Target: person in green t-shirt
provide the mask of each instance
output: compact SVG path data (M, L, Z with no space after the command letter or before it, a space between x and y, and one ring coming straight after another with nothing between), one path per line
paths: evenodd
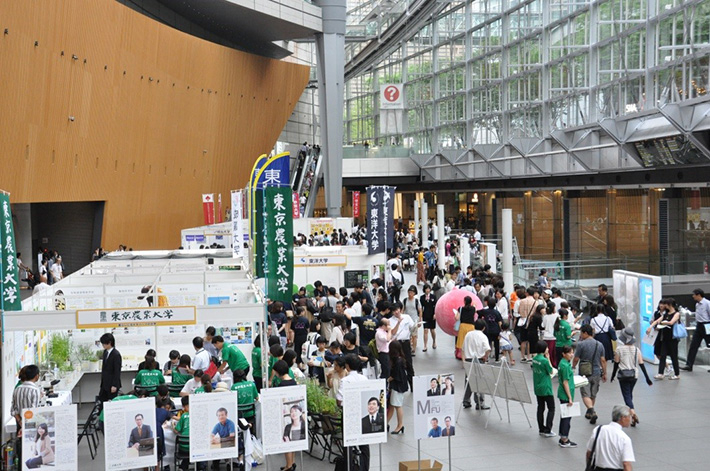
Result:
M262 374L261 342L261 338L258 334L254 340L253 349L251 354L252 368L252 374L257 391L261 391L263 383Z
M558 360L562 358L562 348L565 346L572 346L572 328L567 320L568 316L568 310L564 308L560 308L558 311L559 316L554 325L554 330L556 353L556 357Z
M171 383L176 386L183 386L194 376L189 373L191 362L191 358L188 354L183 354L180 358L178 366L172 368L171 375L172 379Z
M557 394L561 404L561 408L570 407L574 402L574 373L571 364L574 357L574 352L571 346L566 345L561 348L561 359L558 365L558 374L559 384ZM569 440L569 436L571 417L560 418L559 433L559 446L565 448L572 448L577 446L577 444Z
M189 437L190 433L190 429L189 396L184 396L181 398L182 408L183 411L176 423L173 425L173 429L176 434L185 437ZM181 460L180 469L182 470L188 470L190 466L189 457ZM207 462L198 462L197 467L198 471L203 471L207 469ZM189 453L189 444L180 444L180 451Z
M198 394L211 393L213 390L212 382L212 378L207 374L203 374L200 379L202 384L194 390L193 394Z
M144 364L143 365L143 369L139 370L134 381L135 386L146 390L151 396L155 396L157 394L156 389L159 384L165 384L165 380L158 364L153 356L146 355Z
M253 381L247 381L246 374L243 370L236 370L234 373L234 383L231 388L232 391L236 391L238 395L239 417L247 420L251 425L251 432L256 435L255 407L255 403L259 398L259 393L255 384Z
M537 419L540 435L548 438L556 436L552 429L555 408L551 377L553 370L550 360L547 344L544 340L539 340L534 346L536 354L532 361L534 392L537 398ZM543 420L546 406L548 410L547 421Z
M239 369L244 370L247 375L250 369L249 363L245 356L237 346L233 344L226 344L222 336L217 335L212 338L212 343L221 353L222 364L220 366L218 370L220 374L224 373L228 368L233 372Z

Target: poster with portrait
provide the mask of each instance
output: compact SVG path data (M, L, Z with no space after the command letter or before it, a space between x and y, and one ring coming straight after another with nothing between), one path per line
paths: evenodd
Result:
M208 394L194 394L190 396L190 462L196 462L229 458L238 457L238 398L236 392L215 392Z
M112 401L104 403L104 424L105 436L112 438L104 440L105 448L105 470L110 471L125 470L155 466L157 461L155 398L149 398L118 401Z
M373 379L365 381L351 382L343 384L343 437L345 446L352 446L381 443L386 443L387 439L386 422L386 384L384 379Z
M433 374L435 375L417 376L413 378L414 408L414 435L416 439L437 438L455 436L455 379L453 374Z
M262 442L265 455L308 450L308 445L306 395L306 385L271 388L262 391L260 395L261 411Z
M78 467L77 436L77 408L76 404L26 409L22 411L22 448L23 452L22 457L21 470L39 469L50 468L59 471L76 471Z

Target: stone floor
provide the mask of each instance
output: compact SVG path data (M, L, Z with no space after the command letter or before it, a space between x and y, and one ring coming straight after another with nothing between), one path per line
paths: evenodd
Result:
M570 438L580 445L575 449L562 449L557 446L557 438L543 438L538 435L533 404L524 406L533 428L529 427L519 403L510 403L510 424L507 420L504 401L500 401L503 420L492 410L488 429L484 428L489 411L461 410L456 426L456 436L450 439L451 457L449 461L449 444L446 438L422 440L419 445L422 459L435 459L445 464L443 470L465 471L477 469L514 471L518 467L527 471L566 471L584 468L585 445L594 427L582 417L572 419ZM635 388L636 410L641 422L636 428L625 429L633 441L636 458L635 470L710 470L709 460L703 449L710 435L710 375L707 367L697 367L693 373L683 373L679 381L657 381L650 388L640 380ZM417 459L418 445L413 436L411 393L407 393L405 401L405 433L401 435L389 435L387 443L382 445L382 468L378 446L372 446L371 470L396 471L400 461ZM438 350L430 349L425 353L419 351L414 361L416 373L425 375L453 372L457 375L463 375L461 364L453 357L453 338L439 331ZM623 403L618 382L602 384L598 398L597 409L601 424L609 423L612 406ZM302 459L297 455L297 468L306 471L329 471L335 469L333 464L311 458L304 453ZM103 448L95 460L91 460L86 446L83 442L79 449L81 468L88 470L102 470L104 461ZM276 470L285 463L282 456L274 456L256 469ZM523 369L527 377L528 385L532 389L531 367L518 363L513 368ZM457 402L462 400L463 388L456 388ZM556 416L554 428L556 432L559 420ZM556 380L552 381L556 392Z

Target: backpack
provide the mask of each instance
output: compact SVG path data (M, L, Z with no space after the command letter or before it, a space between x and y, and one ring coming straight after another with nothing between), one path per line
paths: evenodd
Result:
M431 290L435 292L441 289L441 281L438 276L436 276Z
M402 280L403 277L400 273L400 277L396 278L395 279L394 272L391 277L393 285L396 289L400 289L401 288L403 283ZM400 272L395 272L398 273Z
M367 345L370 351L370 354L372 358L379 360L379 353L377 349L376 341L377 340L373 338Z
M330 322L332 321L334 317L334 313L333 309L330 305L330 302L328 297L326 297L326 305L322 307L319 315L319 319L323 322Z

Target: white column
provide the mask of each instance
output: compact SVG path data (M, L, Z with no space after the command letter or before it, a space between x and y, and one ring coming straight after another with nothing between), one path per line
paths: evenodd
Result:
M512 209L502 209L502 243L503 247L502 254L503 259L502 262L503 279L506 292L510 293L513 288L513 226Z
M428 238L428 205L426 201L422 198L421 209L421 226L422 242L420 246L428 248L430 244Z
M470 243L469 238L465 237L461 237L460 250L461 250L460 257L460 265L464 274L466 273L466 269L470 264Z
M420 219L419 210L420 212L419 206L419 202L416 198L413 203L414 205L414 234L415 238L419 238L419 225Z
M445 245L444 212L444 204L437 204L437 233L438 245L437 247L438 251L438 267L441 269L445 269Z

